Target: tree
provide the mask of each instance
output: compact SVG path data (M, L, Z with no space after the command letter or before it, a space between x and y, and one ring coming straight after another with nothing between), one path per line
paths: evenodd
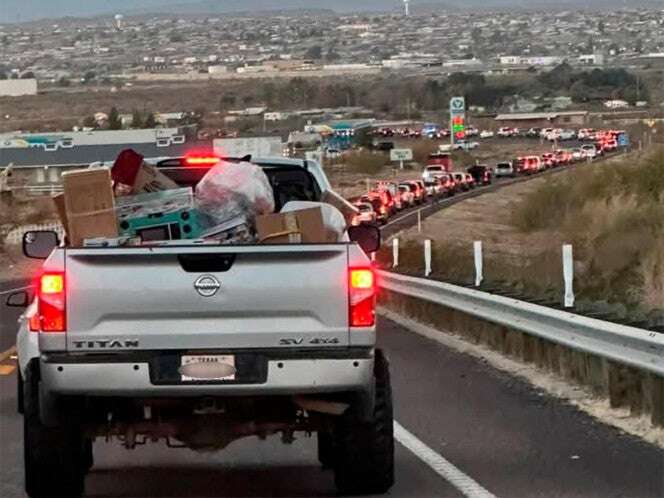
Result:
M96 73L93 71L88 71L84 74L83 78L84 82L88 82L95 79L96 77Z
M0 71L0 80L4 80L8 79L7 74L4 72Z
M122 129L122 122L117 108L114 105L109 112L108 123L110 130L118 130Z
M131 123L132 128L139 129L137 128L142 128L144 124L144 120L142 112L139 110L135 109L132 114L132 125Z
M600 19L598 22L597 28L599 32L599 33L604 34L605 32L605 26L603 20Z
M20 78L23 79L34 79L35 77L35 76L34 72L30 71L26 71L28 72L23 73Z
M156 118L154 114L155 113L149 113L145 119L143 126L144 128L149 129L156 128L157 124Z
M59 87L66 87L70 86L71 83L69 79L68 79L63 76L63 77L60 78L57 83Z

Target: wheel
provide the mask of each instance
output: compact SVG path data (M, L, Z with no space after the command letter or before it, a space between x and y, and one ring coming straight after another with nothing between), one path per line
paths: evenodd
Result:
M84 486L84 443L80 428L73 417L66 417L66 425L54 427L45 427L40 420L39 395L39 376L38 363L33 362L28 369L24 383L24 452L25 490L30 498L59 497L77 497L83 494Z
M93 444L93 439L87 439L84 441L83 452L83 468L86 473L90 471L94 465Z
M389 368L388 362L381 350L376 350L374 373L375 389L375 403L373 415L369 421L363 420L352 406L338 421L335 433L335 456L334 469L336 486L342 494L381 494L387 492L394 482L394 459L393 412Z
M333 466L334 462L334 443L332 434L329 431L321 430L317 432L318 446L318 460L324 468L329 468Z
M23 390L24 390L23 379L19 368L17 379L17 410L19 414L24 414L24 403L23 399L24 395Z

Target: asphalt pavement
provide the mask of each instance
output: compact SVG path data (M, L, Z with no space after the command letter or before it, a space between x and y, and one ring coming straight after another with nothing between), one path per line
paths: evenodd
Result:
M664 497L664 451L594 420L577 409L491 367L478 358L459 353L382 318L378 329L379 343L390 358L397 425L396 483L389 497L424 497L495 496L512 498L551 497L570 498L579 497ZM276 436L263 441L253 438L237 441L220 453L197 453L184 449L168 449L162 444L151 444L129 452L114 443L95 442L95 466L86 481L86 497L303 497L336 496L332 473L321 469L317 462L315 439L300 434L293 445L284 446ZM0 376L0 498L22 497L22 419L16 412L16 371ZM13 345L16 311L0 306L0 338L3 348ZM2 365L15 364L9 358Z

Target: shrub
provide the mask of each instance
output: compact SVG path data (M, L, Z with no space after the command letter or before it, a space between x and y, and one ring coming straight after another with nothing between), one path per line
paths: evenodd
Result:
M377 174L386 166L388 159L383 153L374 153L364 150L359 150L350 152L344 156L345 162L350 172L372 175Z

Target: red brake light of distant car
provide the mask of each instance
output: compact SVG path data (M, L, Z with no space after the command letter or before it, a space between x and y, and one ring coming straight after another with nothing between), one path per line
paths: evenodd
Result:
M65 290L65 275L61 272L46 272L41 275L39 282L38 305L39 327L42 332L66 332L66 313Z
M372 268L351 268L349 271L349 321L351 327L372 327L375 323L375 276Z

